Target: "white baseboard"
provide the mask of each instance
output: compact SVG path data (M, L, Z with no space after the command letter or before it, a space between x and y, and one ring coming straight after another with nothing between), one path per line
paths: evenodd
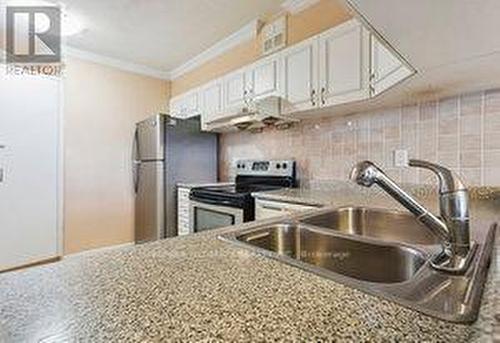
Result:
M136 244L134 242L130 242L128 243L120 244L92 249L79 252L66 255L62 256L63 259L79 257L89 255L100 252L109 251L119 249L126 247L130 247Z

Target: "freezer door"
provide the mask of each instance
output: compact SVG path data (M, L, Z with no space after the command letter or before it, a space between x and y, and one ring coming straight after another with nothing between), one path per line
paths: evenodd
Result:
M142 161L164 160L164 124L165 116L160 114L149 118L141 122L137 123L136 128L135 144L136 154L135 159Z
M136 186L135 209L135 239L136 243L140 243L164 238L165 212L164 185L164 163L160 161L154 161L152 162L143 162L137 164Z

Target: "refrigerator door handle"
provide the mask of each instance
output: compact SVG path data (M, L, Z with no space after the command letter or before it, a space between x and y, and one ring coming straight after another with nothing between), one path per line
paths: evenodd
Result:
M139 153L139 142L138 131L136 127L134 134L133 144L132 151L132 160L134 161L138 161L140 160Z
M134 135L132 153L132 157L133 171L132 169L133 177L133 186L134 192L136 195L138 191L139 179L139 172L138 170L140 163L138 160L139 156L139 150L138 144L139 146L138 137L138 132L136 128Z
M139 185L139 172L140 162L137 161L133 161L133 183L134 193L137 194Z

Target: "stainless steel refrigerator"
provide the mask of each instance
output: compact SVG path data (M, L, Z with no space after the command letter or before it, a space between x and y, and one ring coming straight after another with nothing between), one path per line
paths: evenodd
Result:
M167 115L158 114L136 124L136 129L134 137L134 159L133 164L135 203L135 239L136 243L151 241L177 235L176 184L180 182L185 183L211 183L217 181L217 152L218 138L216 134L201 132L199 118L185 119L172 118Z

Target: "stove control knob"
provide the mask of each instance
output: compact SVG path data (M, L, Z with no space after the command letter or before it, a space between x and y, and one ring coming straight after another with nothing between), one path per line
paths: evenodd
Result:
M281 164L279 163L277 163L276 166L277 169L280 169L281 168Z
M285 163L283 163L282 167L283 169L287 169L287 164Z

